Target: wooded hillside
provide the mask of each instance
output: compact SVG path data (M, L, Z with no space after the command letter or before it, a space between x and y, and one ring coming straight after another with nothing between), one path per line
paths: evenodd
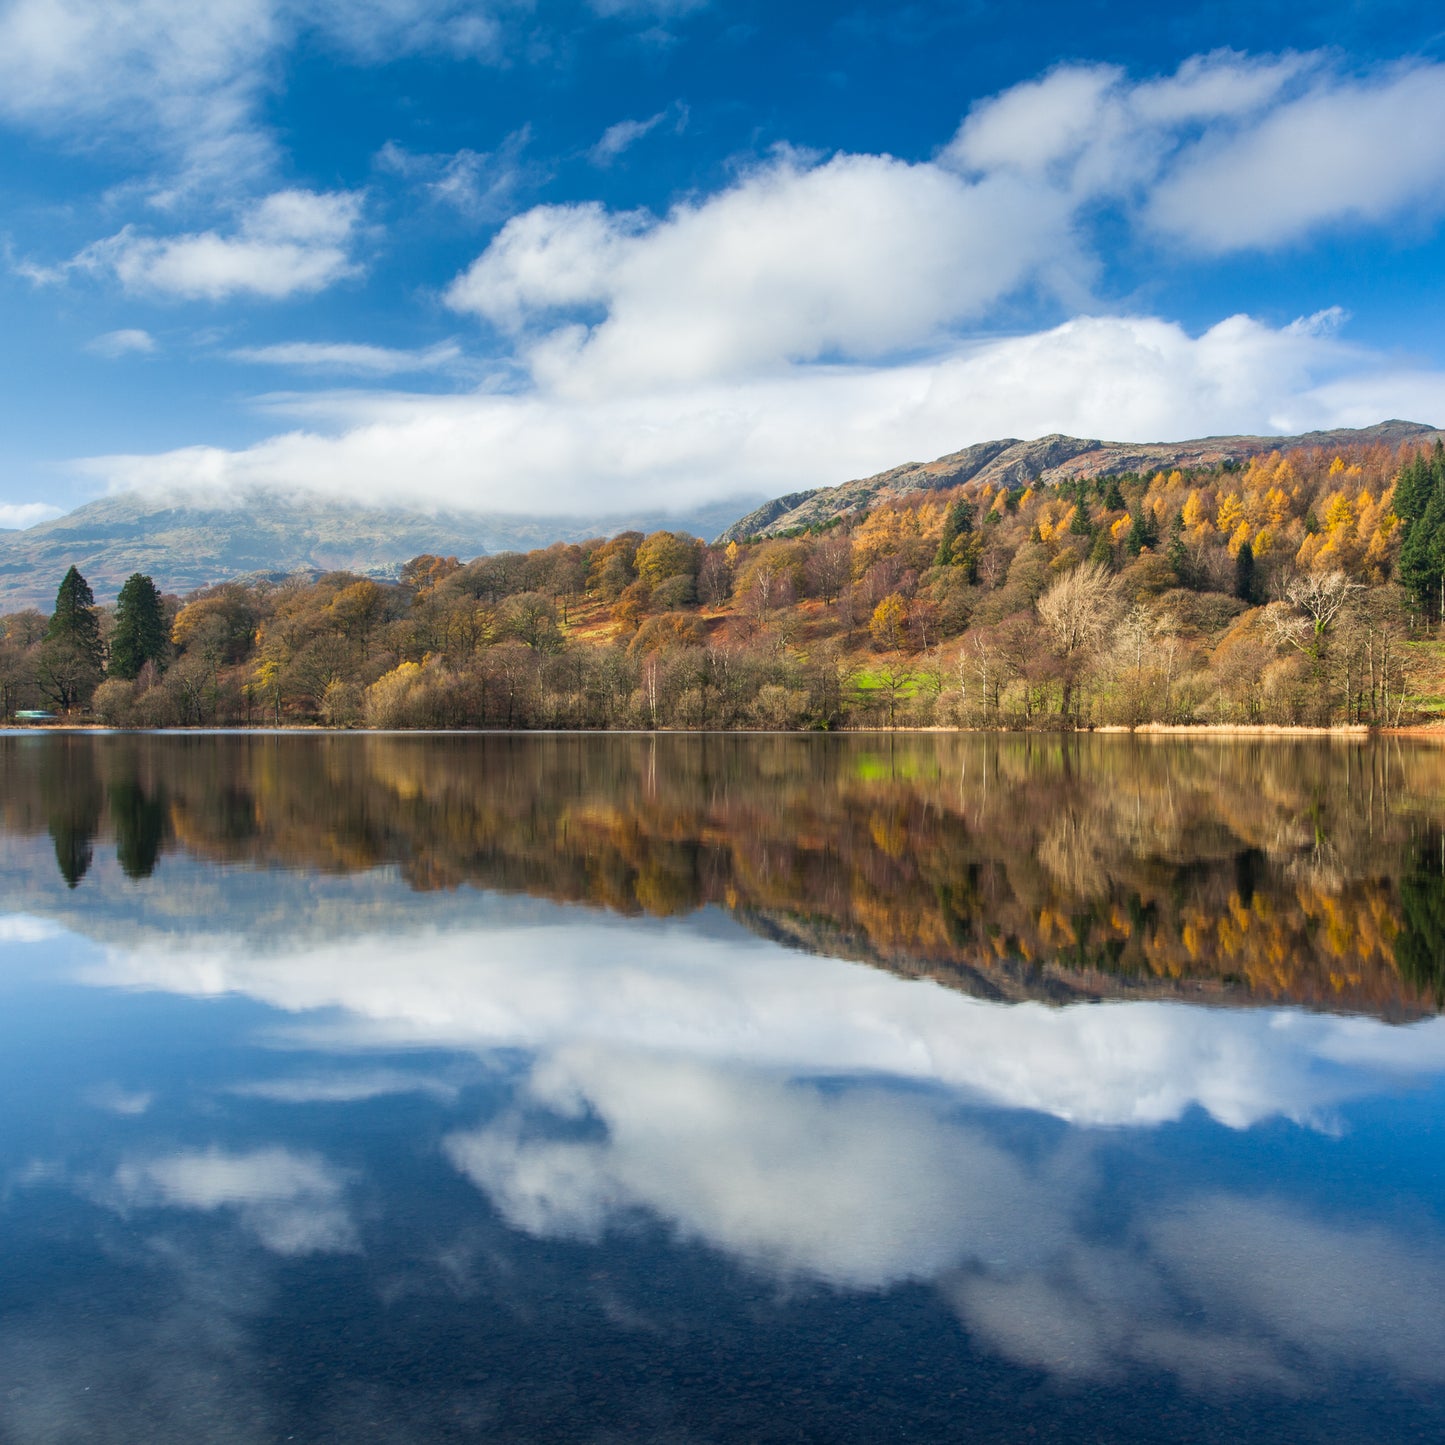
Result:
M81 677L56 621L31 610L2 619L0 698L7 713L28 705L91 706L107 723L155 725L306 721L388 727L827 727L888 724L1075 726L1146 723L1392 724L1432 714L1440 690L1437 634L1445 601L1445 448L1438 444L1301 449L1218 466L1089 477L1051 487L976 485L896 497L865 513L780 537L711 546L679 532L636 533L461 563L431 554L414 559L393 584L339 572L276 583L229 584L163 602L162 648L134 670L117 667L108 614Z

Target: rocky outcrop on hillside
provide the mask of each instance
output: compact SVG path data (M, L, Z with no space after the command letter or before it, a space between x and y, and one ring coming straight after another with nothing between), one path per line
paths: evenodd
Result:
M1392 419L1363 429L1340 429L1289 436L1219 436L1172 443L1129 444L1078 438L1055 434L1028 441L1011 438L978 444L927 463L908 463L870 477L781 497L745 515L719 536L719 542L763 537L826 524L834 518L864 512L886 499L920 491L946 490L970 482L995 486L1048 485L1075 478L1164 468L1214 466L1277 450L1430 441L1442 435L1435 427Z

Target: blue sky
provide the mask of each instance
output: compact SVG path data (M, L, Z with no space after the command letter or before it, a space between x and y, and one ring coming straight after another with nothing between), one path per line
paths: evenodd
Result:
M702 503L832 482L995 436L1066 431L1140 441L1245 429L1282 432L1401 416L1444 423L1445 28L1435 5L1219 3L1161 11L1115 4L764 4L754 0L63 0L0 0L0 396L0 524L22 524L118 487L251 499L267 490L554 514Z

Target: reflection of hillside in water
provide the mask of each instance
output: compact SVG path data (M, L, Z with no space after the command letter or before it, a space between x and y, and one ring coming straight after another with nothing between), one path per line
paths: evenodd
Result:
M144 879L163 855L181 851L199 860L340 877L391 864L417 892L468 886L669 916L719 903L760 931L810 950L852 956L996 996L1070 997L1133 993L1287 1001L1404 1016L1435 1009L1445 971L1445 882L1441 862L1445 753L1388 742L1361 744L917 735L902 737L478 736L89 737L56 735L0 742L4 787L0 824L9 835L51 836L63 888L84 888L97 840L111 844L127 878Z

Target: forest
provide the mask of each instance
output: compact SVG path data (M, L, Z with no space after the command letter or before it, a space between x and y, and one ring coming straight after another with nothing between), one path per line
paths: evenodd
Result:
M1431 719L1445 701L1445 449L1434 448L1371 446L1336 452L1299 449L1205 469L1092 477L1049 486L976 486L911 494L805 532L715 545L675 531L616 536L476 559L417 556L387 580L342 573L229 581L180 598L162 594L148 575L131 576L112 607L99 607L76 567L62 579L52 615L29 609L0 619L0 711L40 708L112 726L317 725L378 728L793 729L930 726L1068 729L1156 724L1392 726Z

